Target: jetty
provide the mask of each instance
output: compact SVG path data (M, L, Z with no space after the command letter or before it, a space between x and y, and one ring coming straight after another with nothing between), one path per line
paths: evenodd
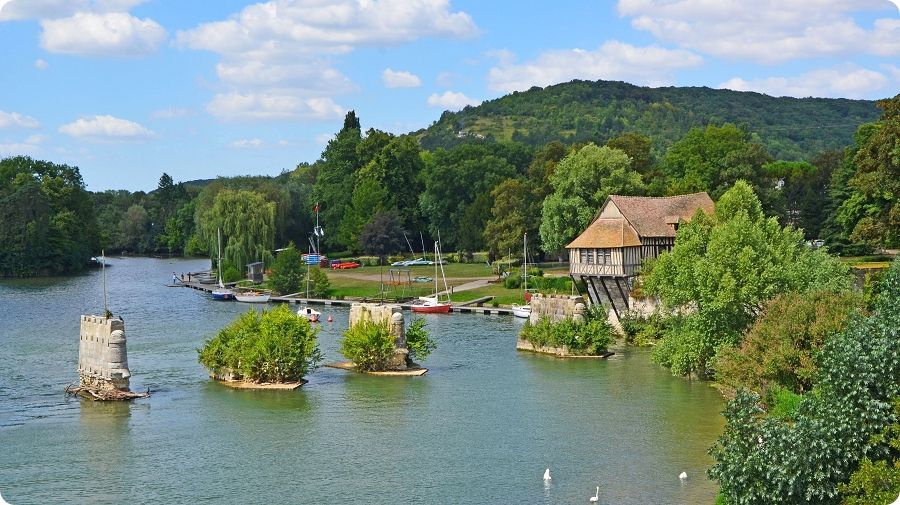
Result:
M378 302L379 298L337 300L335 299L305 298L292 295L287 296L272 296L268 302L281 303L297 304L301 303L313 305L336 306L343 306L350 307L353 303L364 302ZM512 315L512 310L507 308L493 307L488 307L473 305L476 301L451 305L451 312L464 313L472 313L486 315ZM216 288L216 284L208 284L195 281L184 281L171 286L173 287L178 286L185 287L205 292L210 293ZM410 303L397 303L403 310L409 310L413 304Z

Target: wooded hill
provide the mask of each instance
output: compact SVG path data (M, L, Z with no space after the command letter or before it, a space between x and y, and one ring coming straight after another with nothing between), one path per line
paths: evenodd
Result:
M874 101L842 99L773 97L758 93L696 87L675 87L649 88L616 81L575 81L510 94L455 113L447 111L432 126L418 132L422 147L429 150L441 147L448 148L473 137L483 136L497 140L513 140L538 147L556 139L568 144L592 141L599 144L626 132L640 133L652 139L654 154L659 155L694 127L732 123L757 134L760 142L773 157L785 160L807 160L822 152L840 149L852 143L853 135L858 125L876 120L880 114Z

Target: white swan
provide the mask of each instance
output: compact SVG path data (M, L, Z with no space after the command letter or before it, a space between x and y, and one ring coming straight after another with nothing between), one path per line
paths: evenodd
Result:
M549 468L547 468L544 473L543 476L543 480L545 481L549 481L552 479Z
M0 495L0 505L11 505L3 499L2 495Z
M595 495L591 497L590 496L589 502L593 503L598 502L599 498L599 486L597 486Z
M683 471L678 476L681 481L683 481L687 479L688 477L687 473Z
M900 505L900 495L898 495L897 499L889 505Z

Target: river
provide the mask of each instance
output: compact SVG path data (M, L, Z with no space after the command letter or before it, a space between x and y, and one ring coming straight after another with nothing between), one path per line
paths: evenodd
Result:
M515 336L522 322L506 316L430 315L426 321L439 347L424 364L430 370L424 377L371 377L323 367L310 375L308 384L296 391L236 391L212 382L197 361L197 347L249 306L233 302L215 302L197 290L165 287L173 273L205 269L208 260L114 259L106 270L110 311L125 318L132 390L152 389L152 397L128 403L102 403L64 397L63 387L77 380L79 314L102 313L101 271L73 277L0 282L0 492L9 504L232 503L313 504L359 501L369 504L420 503L486 504L491 503L560 504L585 503L599 485L601 504L710 504L717 487L704 476L712 461L706 450L722 432L721 397L707 383L678 379L652 363L646 350L626 349L607 360L563 360L515 352ZM323 316L332 315L335 323L322 323L318 341L328 361L339 361L338 340L348 321L348 308L324 307ZM554 478L547 486L541 477L548 466ZM683 470L690 476L684 483L677 478Z

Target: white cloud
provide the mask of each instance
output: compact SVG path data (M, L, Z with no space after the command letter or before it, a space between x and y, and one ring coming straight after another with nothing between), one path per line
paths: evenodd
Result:
M0 156L32 155L37 154L40 150L40 143L44 142L44 137L40 135L31 135L23 141L12 141L8 140L0 141Z
M329 119L341 108L332 101L337 95L356 91L358 87L333 66L335 58L361 47L381 47L409 43L422 37L441 37L462 38L474 36L478 31L470 16L464 12L452 11L448 0L340 0L330 1L273 0L251 5L225 20L205 23L177 35L178 44L186 47L218 53L222 57L216 71L224 89L212 99L206 110L222 119L231 120L271 118L292 119Z
M451 72L444 71L439 73L436 78L435 81L438 85L444 88L450 88L455 86L461 76L458 74Z
M97 141L132 141L148 139L156 135L152 131L135 122L107 115L96 115L91 117L81 118L71 123L59 127L60 132L76 138Z
M386 68L382 74L382 80L386 88L409 88L421 86L421 79L417 76L409 72L403 71L395 71L390 68Z
M39 127L39 123L35 118L15 112L7 112L0 110L0 128L16 127L19 128L35 128Z
M792 77L772 77L748 80L736 77L722 83L719 87L740 91L754 91L774 96L811 97L832 97L865 98L888 88L891 81L885 75L879 72L862 68L849 66L836 68L816 70Z
M167 37L166 30L152 19L141 19L122 12L115 12L103 14L80 12L71 17L40 21L43 28L41 36L41 47L50 52L86 56L139 56L153 53Z
M215 95L207 107L208 113L225 120L257 119L262 120L280 119L287 120L293 119L322 120L339 119L345 114L345 110L328 98L309 98L305 99L290 92L280 94L276 93L227 93Z
M428 97L427 102L429 106L443 108L447 110L458 110L463 108L468 105L477 105L481 103L481 101L472 99L459 92L447 91L439 95L436 93Z
M608 41L594 51L579 49L546 51L530 62L516 65L508 55L498 65L489 71L488 81L491 89L506 92L525 90L533 86L545 86L575 79L596 80L622 80L640 84L655 86L673 84L675 70L699 66L703 62L701 57L686 50L671 50L653 46L639 47L616 41Z
M315 143L318 145L325 145L334 137L334 133L323 133L315 135Z
M41 59L37 59L34 63L34 67L39 70L43 70L48 69L49 65L45 60Z
M146 0L0 0L0 21L32 19L53 19L71 16L78 12L124 12Z
M190 109L173 107L171 108L161 109L150 112L150 117L153 119L174 119L187 116L191 114Z
M619 14L632 18L631 24L634 28L646 31L663 41L716 56L772 63L817 56L869 53L887 56L900 55L900 22L894 19L878 19L870 30L860 26L854 19L854 14L866 10L883 11L887 6L887 0L761 0L751 3L728 0L618 0Z
M263 145L263 141L258 138L253 138L251 139L241 139L231 142L230 146L234 148L258 148Z

